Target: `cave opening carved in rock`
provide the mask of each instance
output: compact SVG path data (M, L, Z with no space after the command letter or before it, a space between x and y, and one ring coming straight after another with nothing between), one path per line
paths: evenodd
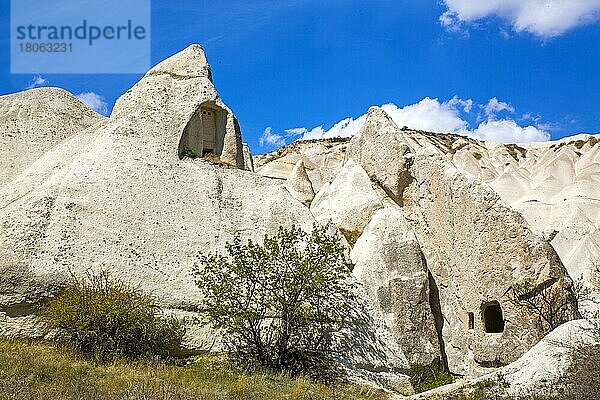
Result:
M217 105L213 102L208 102L202 104L193 114L184 129L182 135L179 145L179 158L188 157L205 157L211 155L218 157L221 156L226 129L227 111Z
M472 330L473 328L474 330L474 325L475 317L473 312L469 312L468 315L468 329Z
M498 301L492 301L484 304L482 309L483 319L486 334L487 333L502 333L504 330L504 321L502 309Z

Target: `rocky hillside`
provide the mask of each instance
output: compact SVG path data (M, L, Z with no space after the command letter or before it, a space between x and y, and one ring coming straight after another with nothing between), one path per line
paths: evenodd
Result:
M186 321L185 350L219 350L221 337L199 318L201 295L192 275L199 253L218 252L236 235L257 241L293 224L308 230L316 223L323 224L344 243L356 288L356 307L348 317L353 323L336 337L338 361L356 381L369 383L407 396L414 391L404 371L420 365L439 365L457 375L476 377L519 359L555 327L521 301L535 303L551 297L560 310L559 323L580 317L573 282L565 267L575 268L564 254L582 252L574 243L595 243L599 215L594 210L598 146L595 138L579 138L575 141L523 146L484 143L460 137L399 129L382 108L372 107L360 132L350 140L302 141L251 160L233 111L224 104L214 87L209 65L201 46L193 45L156 66L118 100L110 117L83 130L73 128L69 137L32 156L31 164L0 187L0 335L34 337L44 335L35 321L36 306L58 293L71 273L82 274L88 270L104 270L155 295L161 307ZM556 213L556 221L535 220L546 208ZM566 206L584 210L557 222ZM53 122L50 131L63 129L64 118ZM15 120L35 130L27 115ZM597 280L591 271L585 280L591 285ZM41 104L33 114L50 113ZM588 231L580 228L580 222L591 221Z
M573 278L580 279L599 296L600 284L600 135L583 134L545 143L519 144L507 144L486 142L458 135L434 133L404 129L403 134L410 145L415 148L431 147L451 161L453 165L485 182L501 197L504 202L524 216L533 231L549 239ZM330 176L335 175L340 169L346 155L349 139L329 139L296 142L270 153L255 157L258 174L283 179L291 175L293 166L301 159L316 192ZM585 299L580 306L582 312L590 314L599 306ZM600 304L600 296L594 301Z

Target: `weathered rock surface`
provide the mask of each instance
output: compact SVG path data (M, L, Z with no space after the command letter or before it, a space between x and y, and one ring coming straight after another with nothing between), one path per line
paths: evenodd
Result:
M320 221L331 220L349 240L358 238L352 257L357 264L355 273L386 321L412 364L440 353L452 373L468 375L482 374L488 368L513 361L534 345L544 334L538 327L533 313L511 300L514 288L525 285L534 293L542 288L549 288L563 299L568 319L578 316L571 280L555 251L545 239L534 234L523 217L504 203L495 191L479 179L455 167L438 147L414 145L412 150L405 135L381 109L371 108L363 128L349 143L346 163L330 185L326 185L317 195L311 206L314 217ZM421 343L410 334L411 326L400 311L422 298L425 289L428 307L413 307L412 323L426 333ZM397 223L393 224L391 215L387 215L385 224L372 216L388 202L399 208ZM383 242L392 240L382 232L384 226L395 231L394 236L398 241L384 250L374 237ZM403 286L394 278L403 272L408 276L412 270L415 279ZM393 250L403 246L408 260L405 264ZM433 333L437 333L441 339L436 350ZM412 235L416 238L408 244L404 241ZM431 324L431 316L436 314L435 323ZM406 350L412 340L412 352ZM371 229L362 231L372 223Z
M210 69L203 50L199 45L191 45L176 57L172 57L160 63L149 71L143 79L118 99L111 115L111 121L129 119L132 124L137 125L161 118L160 125L167 128L170 134L162 133L163 137L168 135L171 140L176 139L179 158L183 158L188 150L200 157L204 156L204 148L210 148L209 154L217 158L221 162L244 170L244 159L240 128L236 118L230 109L220 99L211 81ZM209 141L203 136L205 130L214 132ZM117 134L127 136L132 133L125 127L119 127L125 131ZM172 151L170 140L163 145L162 151L167 151L166 146ZM212 114L212 118L204 119L207 114Z
M315 193L313 189L312 184L307 174L302 160L298 160L286 182L286 187L291 194L295 198L307 206L309 206L315 196Z
M407 186L411 179L408 169L411 163L412 154L402 134L396 125L383 109L376 107L371 107L368 112L365 124L349 143L347 156L362 166L372 180L380 185L394 200L399 201L402 197L403 190Z
M353 274L366 290L372 302L385 318L386 323L411 365L419 364L429 365L441 358L440 347L430 304L430 299L428 273L420 247L412 229L399 207L388 206L376 212L355 245L351 253L352 261L354 265Z
M318 192L326 184L331 182L335 177L340 169L345 156L347 144L347 140L343 139L331 139L327 140L303 141L293 143L268 154L256 156L254 158L257 174L279 179L287 179L298 160L303 160L304 165L315 192Z
M63 89L55 88L39 88L8 95L0 96L0 188L24 170L46 152L67 138L105 119L90 109L74 96Z
M155 295L161 308L180 317L189 317L185 346L189 349L219 349L221 336L196 319L201 298L192 273L199 253L220 251L237 234L260 242L266 234L274 234L280 226L296 225L308 231L316 221L310 210L291 195L282 181L264 177L247 171L249 154L244 157L235 117L219 98L210 78L210 69L200 46L192 46L155 67L137 84L119 99L110 118L85 131L75 133L51 149L0 190L0 335L35 337L43 334L34 319L35 307L42 301L57 294L72 272L77 275L92 271L106 270L115 278L126 280ZM354 325L343 333L339 343L344 349L339 361L352 371L353 378L394 388L408 394L412 391L408 378L396 372L410 365L378 309L373 306L365 292L359 287L357 303L353 311ZM201 120L210 111L222 112L224 129L222 153L219 160L189 157L181 152L181 141L194 138L197 129L207 129ZM365 172L357 165L347 173L358 178L367 202L366 215L360 225L361 230L380 203ZM309 195L310 181L299 160L297 180L287 186Z
M551 142L543 143L506 145L480 142L462 138L455 141L460 147L451 158L456 166L466 170L490 184L501 198L523 215L536 233L547 235L573 279L582 279L586 287L594 291L592 299L580 303L580 311L591 315L600 309L600 290L593 282L593 271L600 257L600 136L583 134Z
M254 172L254 168L252 155L250 151L249 146L245 143L243 143L243 151L244 165L244 169L248 171Z
M572 284L561 258L575 278L581 274L589 285L598 285L600 271L599 200L600 142L593 135L547 145L504 145L479 142L471 139L399 129L381 108L370 108L363 129L351 140L304 141L254 159L242 141L237 119L217 95L204 52L199 46L192 46L156 66L118 100L109 120L96 115L60 91L49 91L51 109L44 109L43 90L0 97L0 106L19 104L2 122L0 137L17 152L38 140L36 130L41 125L45 147L13 168L0 179L0 334L34 336L40 333L33 321L34 305L58 292L69 272L104 269L155 294L161 306L180 316L197 316L200 295L191 273L199 252L217 252L236 234L255 241L293 223L309 231L315 221L334 224L352 248L353 277L360 283L357 304L351 316L355 323L340 340L340 362L354 372L354 377L410 394L407 377L396 372L415 364L429 364L440 358L456 374L477 375L518 358L542 338L533 313L509 300L516 285L528 284L534 297L544 288L552 290L565 305L569 319L577 317ZM209 349L220 338L199 322L188 327L187 347ZM23 143L7 135L13 125L24 129ZM69 114L39 125L39 115L58 115ZM544 366L553 361L537 352ZM514 364L527 370L531 364Z
M351 244L356 240L370 220L374 213L383 206L378 195L372 187L369 177L362 167L349 159L331 184L326 185L318 192L313 201L310 209L317 221L324 223L331 221L338 227Z
M578 362L585 362L580 356L585 353L584 349L600 345L600 320L574 320L560 326L549 334L516 361L491 373L470 381L463 381L409 397L410 400L425 399L438 399L453 398L472 394L476 392L489 398L519 400L535 398L555 398L555 396L565 396L565 378L571 365Z
M593 290L592 298L579 304L581 312L591 315L600 309L600 288L596 277L600 258L600 173L600 135L583 134L549 142L525 144L505 144L481 141L459 135L441 134L403 129L402 136L413 149L429 147L452 161L456 167L473 175L490 185L508 205L523 215L535 233L550 239L561 260L574 280L582 278L586 287ZM280 153L283 158L290 159L317 149L328 141L297 142L260 158L267 161L264 165L265 170L278 163ZM346 157L348 139L339 139L335 156ZM322 159L327 159L327 154L322 154ZM313 167L318 169L321 165L317 164Z
M88 269L105 269L117 278L128 280L157 296L162 307L182 315L196 312L200 295L190 274L199 252L217 251L236 234L257 240L283 226L295 224L309 230L314 222L309 210L294 199L278 182L241 170L211 163L200 159L180 158L179 147L184 129L198 108L207 102L225 109L206 73L204 53L199 46L191 46L151 71L118 101L111 118L93 131L75 134L39 159L26 171L0 190L0 290L0 334L30 329L26 323L34 305L57 291L70 270L79 274ZM189 347L208 348L215 338L202 327L190 328ZM227 125L235 118L228 111ZM232 151L227 160L235 159L237 153Z
M413 153L402 133L381 109L371 108L365 126L349 143L348 168L346 164L333 182L335 189L324 188L325 192L335 193L345 187L359 186L344 177L344 171L353 168L353 161L358 159L374 182L380 184L395 202L402 207L411 224L423 252L427 269L431 275L431 287L436 296L443 318L438 328L443 339L441 349L451 371L460 374L476 374L491 366L515 360L539 340L544 333L537 330L531 312L515 305L508 299L512 289L524 283L533 288L552 286L563 293L572 318L577 315L570 280L561 262L549 243L534 235L521 215L506 206L494 191L479 180L453 166L441 152L434 148L419 148ZM318 220L320 215L335 214L343 206L332 202L320 204L316 198L312 210ZM404 291L395 293L398 298L410 298L416 294ZM380 284L385 288L386 278L379 273ZM389 270L395 267L393 261L387 260ZM362 277L374 271L359 271ZM494 317L501 326L493 328ZM377 283L369 282L368 286L377 287ZM341 227L340 219L332 221ZM369 135L374 139L363 143Z
M475 373L478 368L514 361L538 341L544 333L536 329L534 313L509 301L512 289L519 285L527 285L532 290L551 285L566 297L571 318L577 316L571 281L559 258L548 242L533 233L522 216L507 206L492 189L474 177L455 168L445 157L424 147L416 152L411 170L414 181L405 192L404 200L406 216L413 222L427 262L427 266L439 291L439 296L444 322L442 330L448 364L452 372L462 374ZM501 323L502 327L493 327L494 319Z

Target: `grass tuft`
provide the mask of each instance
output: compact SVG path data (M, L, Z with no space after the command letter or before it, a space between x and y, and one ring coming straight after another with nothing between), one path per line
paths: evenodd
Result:
M360 400L377 400L386 398L383 393L367 387L346 385L328 386L312 382L304 378L290 378L284 375L262 372L243 372L232 369L224 357L205 355L182 360L176 365L157 360L129 360L117 359L107 363L84 357L73 350L66 348L57 349L46 343L28 341L0 340L0 398L4 400L60 400L83 399L106 400L226 400L276 400L280 399L303 400L332 400L337 399Z

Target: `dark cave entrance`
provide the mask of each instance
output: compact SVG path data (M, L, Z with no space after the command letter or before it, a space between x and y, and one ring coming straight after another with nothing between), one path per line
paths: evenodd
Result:
M473 312L469 312L468 315L468 329L472 330L474 327L475 317Z
M483 305L483 317L485 329L485 333L503 333L505 325L503 316L502 309L498 301L493 301Z
M179 158L188 157L192 158L201 157L212 155L218 157L222 154L226 129L227 111L212 102L206 102L201 105L191 117L184 129L179 145Z

